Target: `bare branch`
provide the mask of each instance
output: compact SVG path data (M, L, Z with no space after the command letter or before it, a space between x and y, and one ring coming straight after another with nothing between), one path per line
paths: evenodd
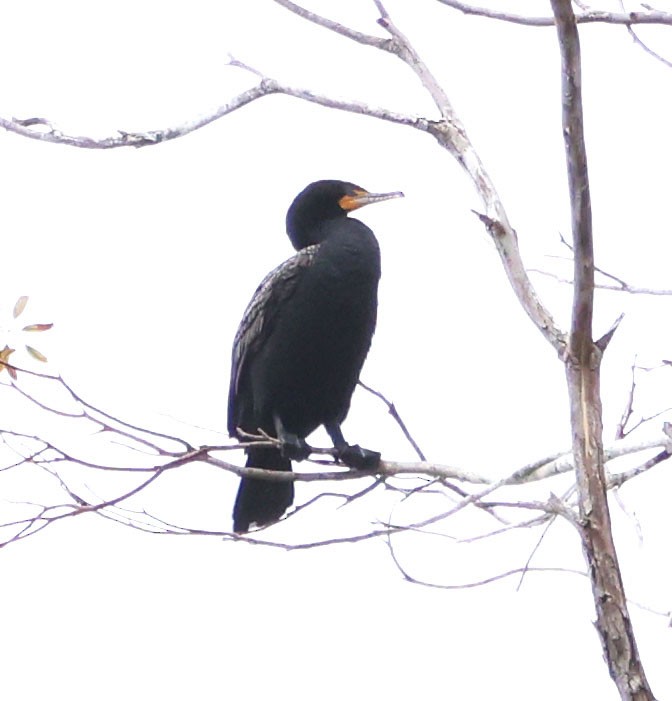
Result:
M600 350L603 354L613 337L624 317L622 312L613 323L611 327L595 342L595 344L599 350Z
M574 297L569 351L580 362L586 361L593 350L592 337L592 325L594 282L594 262L591 207L587 160L583 127L581 83L580 48L577 28L570 2L551 1L555 13L562 60L562 122L569 182L574 260Z
M380 399L387 407L390 414L399 426L402 432L413 448L420 459L420 460L425 461L426 457L409 431L397 410L395 404L387 399L383 394L367 385L360 380L359 380L358 384L367 391Z
M664 415L672 410L671 405L666 408L645 416L640 416L630 427L629 424L634 415L634 400L637 387L636 378L636 370L647 372L658 368L644 368L636 365L636 358L631 367L631 379L630 386L623 411L615 432L615 437L617 441L627 437L640 427Z
M648 54L669 68L672 68L672 62L661 55L648 46L635 32L629 24L628 27L628 31L634 42Z
M75 494L73 490L67 487L58 474L44 467L50 474L55 477L76 504L64 504L41 507L38 514L32 517L9 523L2 524L3 529L10 526L21 526L18 532L4 540L0 541L0 548L36 534L45 528L63 519L87 513L95 513L109 507L120 503L143 491L161 475L163 471L158 471L133 488L112 499L95 504L90 504Z
M274 541L257 539L253 537L236 534L227 534L229 540L241 541L249 543L253 545L260 545L268 547L277 548L288 551L297 550L305 550L344 544L351 544L360 542L389 535L395 529L384 529L380 530L374 530L363 534L327 539L318 541L290 544Z
M8 389L19 391L24 398L56 415L76 419L80 417L93 422L108 434L128 437L142 442L145 434L153 439L144 441L160 455L171 458L170 462L145 466L127 466L103 465L80 459L54 443L37 435L8 429L0 429L0 435L24 439L39 444L23 461L32 461L69 462L100 471L152 473L169 465L175 467L199 460L243 476L253 476L270 479L303 481L352 479L371 476L371 472L346 471L342 470L292 474L241 467L216 458L215 453L241 450L251 445L267 445L272 448L278 442L274 439L252 435L240 436L248 439L237 443L192 447L184 439L137 426L112 415L87 402L60 377L30 372L35 376L62 386L82 409L81 413L68 412L49 406L15 385L7 385ZM405 475L426 477L447 484L446 480L456 480L468 483L486 485L491 484L490 476L459 467L425 461L416 463L386 460L375 474L382 477L391 477ZM573 470L573 460L570 452L563 451L544 457L519 468L503 481L508 485L522 484L543 479ZM605 450L605 460L611 460L626 455L668 446L669 437L662 435L644 442L619 441ZM156 445L155 438L184 443L187 449L181 452L167 451ZM335 457L333 448L310 447L313 455ZM45 451L52 451L52 457L44 458Z
M390 51L390 40L362 33L347 27L341 24L312 12L296 4L290 0L273 0L278 4L302 18L322 27L326 28L361 44L372 46L378 49L386 51Z
M617 441L611 446L604 449L604 458L606 462L628 455L632 455L657 448L666 448L670 442L664 435L660 437L639 442L629 441ZM523 479L529 480L537 480L544 479L555 474L561 474L575 469L572 454L569 452L560 457L543 464ZM514 484L518 482L514 481L508 484Z
M671 457L670 452L666 449L665 449L640 465L616 475L610 475L608 479L608 489L619 487L631 478L638 476Z
M274 481L312 482L317 481L345 481L376 476L383 477L414 476L434 478L440 480L458 480L465 483L487 486L488 492L475 495L466 495L473 501L502 486L513 486L542 480L574 470L574 463L571 450L543 458L520 468L507 477L494 481L484 473L482 474L461 468L430 462L400 462L385 460L374 470L348 470L305 472L280 472L252 467L243 467L220 460L210 455L211 448L203 445L191 460L197 459L240 476L254 477ZM659 437L638 442L628 441L618 441L604 451L606 461L658 448L667 449L671 439L664 435ZM310 448L315 451L332 452L333 449Z
M626 26L637 24L667 25L672 26L672 13L655 11L620 13L592 10L576 13L576 22L580 24L596 23ZM464 14L498 20L525 26L542 27L551 27L555 25L555 19L551 16L543 16L533 17L475 6L456 0L437 0L441 3Z
M555 515L548 514L548 521L533 548L525 563L516 588L516 591L520 591L525 577L531 566L532 560L539 550L544 539L553 524L555 520Z
M364 115L418 129L425 132L430 131L428 121L411 115L406 115L380 108L375 108L358 101L339 100L304 89L285 85L270 78L263 78L260 84L238 95L208 114L172 127L144 132L128 132L120 131L118 136L96 139L85 136L74 136L65 134L59 130L39 131L22 125L26 123L48 122L41 118L32 118L28 120L11 119L0 117L0 128L26 137L43 141L89 149L110 149L126 147L141 147L154 145L185 136L212 123L250 103L269 95L282 94L333 109Z
M130 433L117 428L121 426L144 435L180 444L188 451L195 449L188 442L181 438L144 428L119 419L87 402L59 375L50 375L25 369L0 361L0 365L10 368L17 372L60 385L75 402L82 407L80 416L100 426L101 430L109 430L113 428L101 420L100 416L116 425L114 429L117 434L142 444L161 455L174 456L180 453L166 449L134 433ZM30 395L13 383L11 387L16 390L32 403L48 412L56 415L77 418L76 414L59 410L38 401L34 396Z
M602 283L597 283L594 285L595 289L601 289L610 291L623 292L638 295L667 296L672 296L672 289L654 288L634 286L624 282L619 282L618 284ZM528 272L534 273L550 277L561 283L573 285L575 281L540 269L530 268Z
M648 46L637 34L632 27L632 21L626 25L628 33L635 43L648 54L669 68L672 68L672 62L662 56ZM619 0L619 5L625 14L625 9L623 0Z
M451 590L467 589L481 587L512 576L530 572L551 572L556 573L560 572L578 575L585 577L586 573L579 570L564 568L547 567L517 568L491 576L481 580L456 584L442 584L419 579L411 575L402 565L392 546L391 538L388 535L387 540L388 547L394 563L400 573L405 580L412 583L432 588Z
M564 353L566 342L565 335L556 325L551 315L538 298L525 270L518 246L516 234L509 222L505 211L494 185L485 169L447 95L419 55L402 32L397 28L380 2L375 2L382 16L378 22L388 31L395 41L395 53L415 72L422 84L432 97L442 117L438 122L427 122L427 129L437 140L440 145L451 153L469 176L483 202L486 212L479 216L489 231L503 264L510 283L522 306L535 325L560 354Z
M633 413L634 396L636 387L635 373L636 369L636 358L631 367L631 383L626 403L619 422L616 429L615 436L616 440L621 440L627 435L626 431L626 427Z
M464 132L464 127L457 122L456 114L446 93L405 35L396 26L379 0L373 0L381 15L378 22L393 38L392 52L408 65L418 77L421 83L429 93L440 112L442 119L451 122L454 126Z
M594 263L591 210L586 151L584 141L581 90L581 66L579 36L571 0L550 0L555 18L562 62L562 118L571 204L574 259L574 293L569 351L565 359L569 399L582 545L588 565L597 617L596 625L609 671L624 701L652 701L653 697L639 655L629 613L611 527L602 441L602 413L600 391L600 367L602 352L592 340L594 285Z
M52 127L47 131L42 131L31 128L32 124L51 124L48 120L41 118L18 119L0 117L0 128L36 140L88 149L110 149L124 147L135 147L150 146L180 137L197 130L246 105L264 96L278 92L278 86L269 81L260 84L240 94L212 112L174 127L144 132L131 132L119 131L117 136L95 139L85 136L74 136L65 134Z
M228 531L207 530L184 525L169 524L144 510L139 512L121 506L125 501L140 494L164 472L198 462L239 475L280 481L319 482L364 479L372 482L354 494L324 491L288 514L290 519L326 496L338 497L345 505L364 497L380 486L396 489L407 496L455 491L461 499L448 511L434 515L419 523L391 526L355 536L289 546L269 541L258 542L288 549L321 547L341 542L356 542L404 530L426 531L429 524L442 521L469 506L484 510L507 526L501 532L540 525L562 508L564 516L575 522L573 511L562 502L484 501L484 497L502 487L534 481L570 471L573 467L571 453L550 456L521 467L507 478L493 482L490 477L454 467L427 463L397 463L384 460L376 471L347 470L342 468L290 473L239 466L215 457L216 453L241 450L252 444L259 445L259 436L244 436L241 443L202 446L174 454L164 451L159 457L171 459L148 465L104 465L83 459L36 435L0 428L0 437L12 451L26 456L7 465L3 469L18 469L22 465L36 465L57 481L73 503L33 504L33 511L24 517L0 524L3 532L8 534L0 543L13 543L35 534L65 518L92 513L134 529L152 533L232 537ZM112 498L83 498L77 488L70 486L60 472L59 463L102 473L123 474L136 473L144 475L140 483ZM82 406L78 394L58 376L43 376L44 380L66 387L69 395L83 410L82 414L66 413L37 400L36 405L46 407L48 412L68 420L97 420L106 436L131 435L142 440L142 428L132 427L138 436L123 427L131 425L88 403ZM614 456L660 447L666 455L670 439L665 435L655 441L637 444L620 440L614 447ZM664 460L660 454L637 467L610 478L609 488L620 485ZM543 515L511 525L496 512L501 509L534 509ZM390 485L389 478L404 476L431 479L430 483L408 490ZM479 492L471 494L454 484L452 480L483 485ZM314 448L315 456L326 455L333 459L333 448ZM25 443L20 452L9 441L12 437ZM273 446L278 442L261 436L265 445ZM24 390L20 395L29 402L34 398ZM157 441L151 436L146 442L153 446ZM176 440L166 434L156 434L169 440ZM16 385L8 385L8 389L17 389Z

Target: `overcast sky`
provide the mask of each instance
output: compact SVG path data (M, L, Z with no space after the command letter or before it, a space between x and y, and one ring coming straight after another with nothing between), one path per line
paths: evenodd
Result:
M378 234L383 258L378 330L361 378L393 399L429 459L500 478L532 460L570 447L563 366L518 306L490 241L473 212L481 203L460 168L428 135L274 95L183 138L140 150L89 151L41 143L0 132L3 254L0 282L0 328L8 326L16 297L30 295L25 322L54 321L54 328L33 343L49 357L49 366L96 406L149 428L179 432L195 444L224 442L231 341L246 304L263 275L293 252L283 231L286 208L298 191L315 178L343 178L375 191L403 190L407 198L366 209L359 216ZM482 589L442 590L404 583L383 540L294 552L198 537L150 536L93 517L70 519L0 553L1 687L7 698L133 699L326 698L519 699L616 698L592 623L594 615L588 580L573 574L528 574L519 592L514 577ZM37 2L8 4L0 24L0 115L48 118L65 133L95 136L167 128L213 109L256 82L255 75L227 65L228 55L292 85L433 118L436 112L409 70L399 61L305 23L271 2ZM527 266L569 275L559 235L570 233L560 115L559 61L555 32L464 17L437 2L388 1L388 10L441 80L492 177L516 230ZM622 28L593 26L582 29L586 126L598 265L634 284L670 288L669 177L672 72L637 49ZM631 598L658 611L670 611L668 471L664 465L623 488L613 518ZM622 311L627 315L606 356L604 370L605 439L609 442L626 400L632 358L649 367L669 356L669 299L600 293L596 309L595 335L601 335ZM527 532L468 546L444 537L406 535L395 540L399 560L414 576L439 584L460 584L524 566L541 534ZM299 542L366 532L376 521L434 513L444 502L381 494L343 507L333 498L263 533L266 539ZM141 502L153 512L191 526L227 530L237 482L233 475L197 466L168 477ZM415 456L380 403L357 390L345 436L398 461ZM645 668L658 698L672 696L669 668L672 640L665 617L632 608ZM532 564L583 569L578 538L566 525L550 528ZM311 8L367 33L380 34L373 2L312 2ZM664 409L672 382L664 371L644 378L636 411L646 414ZM567 326L570 288L538 274L532 280L561 325ZM76 430L55 434L102 459L136 460L97 436ZM2 482L5 498L34 500L49 486L5 472ZM58 430L5 398L0 423L22 420L34 432ZM447 535L464 537L482 531L483 519L465 513L443 527ZM548 14L547 3L510 0L511 11ZM87 477L81 487L108 498L116 486ZM539 499L567 488L567 479L536 490ZM304 502L320 488L299 484L297 501ZM666 44L652 28L643 33L662 51ZM16 363L36 367L17 350ZM328 445L322 433L311 442Z

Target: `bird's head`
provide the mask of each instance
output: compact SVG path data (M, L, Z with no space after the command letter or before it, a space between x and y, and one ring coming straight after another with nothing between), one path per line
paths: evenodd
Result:
M311 183L295 198L288 211L286 221L287 233L295 249L299 250L322 241L322 224L327 221L344 217L350 212L369 204L403 196L402 192L378 193L371 193L359 186L352 183L336 180L322 180Z

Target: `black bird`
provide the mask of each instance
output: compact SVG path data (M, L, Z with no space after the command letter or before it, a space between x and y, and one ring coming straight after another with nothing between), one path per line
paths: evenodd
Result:
M254 294L244 314L234 341L228 408L228 432L233 437L239 437L238 429L251 433L264 432L279 439L282 448L248 447L246 466L291 472L291 460L303 460L310 454L305 438L321 425L325 427L343 464L356 468L376 467L381 454L346 443L340 427L348 412L352 396L375 329L377 312L377 291L380 274L380 250L373 232L361 221L346 217L350 211L372 203L403 196L401 192L373 194L352 183L325 179L308 185L293 201L286 218L287 233L297 253L266 276ZM278 520L294 500L293 482L242 478L233 511L234 532L247 532L252 524L259 526Z

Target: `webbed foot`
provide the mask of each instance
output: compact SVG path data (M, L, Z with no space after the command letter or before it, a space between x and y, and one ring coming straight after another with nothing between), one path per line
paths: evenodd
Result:
M293 434L284 434L281 439L280 452L283 457L298 462L302 461L308 458L311 452L310 448L307 444L305 440L300 438Z
M354 445L346 444L338 450L337 457L348 467L355 469L364 470L373 469L379 466L381 457L381 453L363 448L356 444Z

